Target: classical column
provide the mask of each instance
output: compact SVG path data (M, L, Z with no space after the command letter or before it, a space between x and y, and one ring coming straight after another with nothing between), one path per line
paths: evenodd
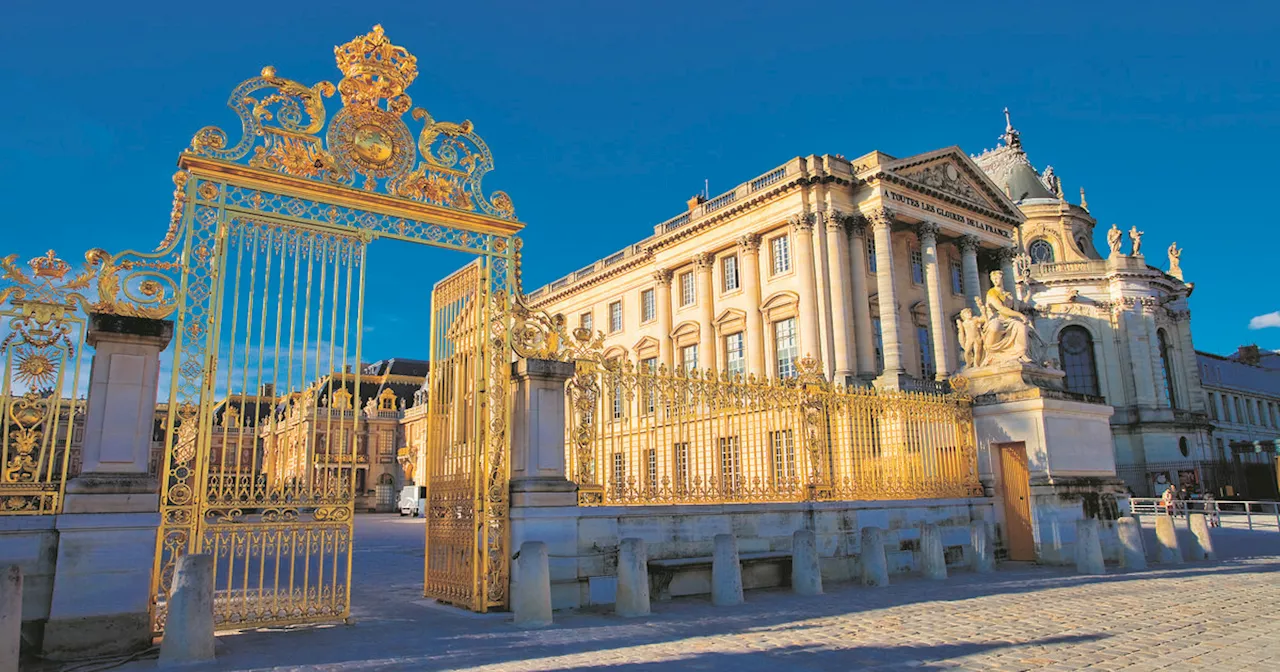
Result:
M673 271L669 269L659 269L652 274L656 284L655 288L658 325L661 332L659 336L659 362L670 372L673 367L673 346L671 338L672 326L671 290Z
M894 265L891 232L893 213L886 209L881 209L868 216L872 222L876 248L878 300L881 330L884 370L880 377L881 384L896 389L900 384L900 379L905 371L901 362L900 322L894 277Z
M761 239L760 234L750 233L738 238L738 243L743 289L746 300L746 327L745 344L748 373L762 376L766 374L765 355L765 339L761 309L759 254Z
M850 343L852 335L848 318L852 290L849 264L845 263L848 258L848 241L845 229L845 215L835 211L827 211L825 219L827 241L828 267L830 271L830 317L834 340L833 354L834 380L842 383L853 374L850 359Z
M717 355L713 291L713 271L715 264L715 255L711 253L699 253L695 258L697 300L699 308L700 334L698 358L699 368L717 370Z
M799 307L801 356L821 357L821 351L818 315L817 288L813 255L813 221L809 215L794 215L791 219L795 244L795 266L801 280L800 303Z
M977 252L980 246L980 241L976 236L966 235L959 239L958 245L961 252L962 270L962 286L968 308L977 311L982 300L980 293L979 273L977 259Z
M996 255L999 262L1000 268L1003 273L1003 285L1005 290L1016 297L1016 278L1013 261L1017 255L1017 250L1012 247L1005 247L997 250Z
M852 295L857 375L867 380L875 376L876 370L874 351L874 338L869 307L869 296L866 279L866 265L867 257L866 236L867 220L860 215L852 217L849 228L849 235L851 239L850 256Z
M930 222L922 222L917 227L923 263L930 323L930 327L936 379L945 380L948 375L945 320L943 314L941 285L937 254L937 233L940 227Z

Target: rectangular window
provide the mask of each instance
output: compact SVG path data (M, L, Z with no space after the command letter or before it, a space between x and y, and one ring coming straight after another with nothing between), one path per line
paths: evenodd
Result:
M770 439L773 467L773 477L775 488L782 492L792 489L798 485L795 449L793 431L789 429L771 432Z
M612 472L613 481L612 485L615 492L620 494L625 491L626 473L626 459L624 453L620 452L616 452L613 456L613 474Z
M934 359L931 339L928 327L917 327L916 331L921 361L921 376L924 378L933 378L936 374L936 368Z
M657 458L656 449L648 449L646 456L646 488L650 493L654 493L657 489L658 485Z
M884 366L884 357L882 331L880 318L872 318L873 336L875 358L877 371L883 372Z
M1256 406L1256 400L1246 400L1246 405L1248 409L1250 424L1258 424Z
M1219 420L1218 403L1217 393L1209 392L1209 413L1212 420Z
M726 371L732 375L741 375L745 374L744 340L744 334L739 332L725 336L725 351Z
M795 318L789 318L774 323L775 349L777 365L777 374L779 378L787 378L796 376L796 362L798 355L798 349L796 340L796 323Z
M621 301L616 301L609 304L609 325L610 333L615 333L621 331L623 326L623 320L622 305Z
M649 416L655 412L657 393L653 379L643 378L641 380L642 385L645 413ZM657 366L657 358L647 358L640 361L640 370L645 373L652 373L656 372Z
M963 272L961 263L953 261L950 265L951 275L952 293L956 295L963 295Z
M613 390L612 399L612 415L614 419L621 419L624 414L625 396L623 386L618 386Z
M681 306L688 306L693 305L695 298L695 292L694 275L692 271L681 274L680 278Z
M910 253L912 281L917 284L923 284L923 267L922 254L919 249L912 249Z
M791 261L788 235L782 235L771 239L770 246L773 275L777 275L791 270Z
M1244 424L1244 416L1241 404L1241 401L1239 397L1233 397L1234 405L1234 421L1239 424Z
M742 464L738 436L729 437L722 437L718 440L720 455L720 485L722 493L735 493L742 487Z
M642 316L642 322L648 322L655 319L656 315L656 301L654 288L642 291L641 298Z
M697 369L699 365L698 360L698 344L686 346L681 349L681 363L685 371L692 371Z
M591 312L585 312L580 315L580 327L588 331L593 331L593 316Z
M672 479L674 489L677 495L682 495L686 493L689 481L689 447L687 442L683 442L673 444L673 470Z
M739 289L738 257L735 255L731 255L724 258L722 263L723 289L724 292L729 292Z
M873 236L867 236L866 239L867 258L868 270L872 273L876 273L877 271L876 244Z
M394 453L394 436L390 433L384 433L380 435L379 442L379 453L382 455L389 455Z

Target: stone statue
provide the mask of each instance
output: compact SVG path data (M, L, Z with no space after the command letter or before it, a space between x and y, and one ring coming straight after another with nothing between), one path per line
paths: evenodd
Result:
M1056 175L1052 166L1047 166L1041 178L1042 181L1049 191L1056 196L1061 197L1061 191L1060 180Z
M1132 243L1132 256L1141 256L1140 250L1141 246L1141 239L1144 232L1138 230L1136 226L1132 226L1129 232L1129 236Z
M963 354L965 367L977 367L984 357L982 329L986 321L981 315L975 315L973 310L966 308L961 311L960 316L957 320L957 331Z
M1168 248L1169 269L1168 274L1182 280L1182 272L1180 266L1180 258L1182 251L1178 249L1175 241Z
M1113 223L1112 227L1107 233L1107 239L1110 250L1110 256L1117 256L1121 255L1120 249L1122 244L1123 233L1118 229L1117 225Z
M1014 296L1003 289L1003 271L997 270L990 274L992 285L985 296L985 322L982 341L983 357L980 361L980 366L996 365L1011 362L1032 362L1029 346L1029 336L1034 330L1026 316L1017 311Z

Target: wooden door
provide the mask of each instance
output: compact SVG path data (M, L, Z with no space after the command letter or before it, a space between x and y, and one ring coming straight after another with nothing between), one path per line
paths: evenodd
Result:
M1030 510L1030 498L1027 456L1024 442L998 444L1001 466L1001 490L1004 502L1005 526L1009 559L1019 561L1034 561L1036 558Z

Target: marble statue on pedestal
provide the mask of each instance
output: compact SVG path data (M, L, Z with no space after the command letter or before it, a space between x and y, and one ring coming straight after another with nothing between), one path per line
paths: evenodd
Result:
M1117 225L1113 223L1111 228L1107 231L1107 239L1110 250L1110 255L1112 257L1121 255L1120 249L1122 244L1123 233L1118 229Z
M1183 277L1180 265L1180 258L1182 251L1177 246L1176 241L1169 246L1168 251L1169 266L1168 273L1169 275L1179 279Z
M1131 256L1141 256L1140 252L1142 236L1144 232L1138 230L1136 226L1132 226L1129 232L1129 236L1132 243L1132 251Z

